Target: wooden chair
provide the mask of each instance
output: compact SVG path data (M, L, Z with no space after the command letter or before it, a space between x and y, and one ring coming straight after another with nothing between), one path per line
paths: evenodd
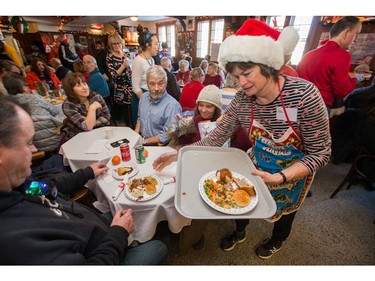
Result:
M75 201L79 202L83 200L89 193L89 189L85 187L82 188L73 194L75 195L72 196L72 200Z
M32 154L32 166L35 167L39 165L44 161L46 157L46 153L43 151L38 151Z
M370 159L375 160L375 155L372 155L365 152L361 152L356 156L350 169L347 174L343 180L333 193L331 194L330 199L334 198L337 193L347 184L348 184L347 189L349 189L354 182L358 180L362 180L366 183L370 185L373 181L361 170L360 165L361 161L365 160L366 159Z
M38 151L34 153L32 153L32 161L38 159L45 157L45 152L43 151Z

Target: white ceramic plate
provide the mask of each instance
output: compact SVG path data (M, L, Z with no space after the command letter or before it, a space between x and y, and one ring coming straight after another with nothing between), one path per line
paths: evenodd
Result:
M116 165L112 165L112 177L118 180L122 180L126 177L128 177L130 178L136 175L139 171L137 164L132 162L124 162L122 161L121 163L115 166ZM117 169L121 167L132 167L133 169L133 170L130 174L120 175L117 173Z
M140 201L138 202L146 201L150 200L154 198L160 194L163 188L164 184L163 185L163 180L158 177L158 176L150 174L142 174L128 181L124 190L124 193L127 198L133 201ZM144 191L143 198L139 199L139 198L133 196L130 192L130 189L129 191L131 181L135 179L140 179L148 176L151 176L156 179L158 183L157 183L156 187L157 191L153 194L149 195L145 192Z
M199 182L199 192L202 198L205 202L208 205L212 208L218 211L226 214L235 215L244 214L249 212L256 207L256 206L258 202L258 192L253 183L248 179L242 175L235 172L231 172L234 178L238 178L239 180L244 179L250 184L253 185L256 193L255 197L252 196L250 202L246 207L240 208L231 208L227 209L220 206L216 204L208 198L208 197L205 191L204 185L204 181L208 179L212 179L215 183L218 180L216 176L216 170L207 173L203 175Z

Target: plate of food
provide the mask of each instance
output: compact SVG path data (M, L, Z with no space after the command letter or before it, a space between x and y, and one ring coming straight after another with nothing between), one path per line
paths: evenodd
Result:
M158 195L159 195L163 188L163 180L158 177L159 176L148 174L139 175L135 178L131 179L126 185L124 192L125 196L129 199L135 201L146 201L152 199Z
M238 173L231 171L226 168L222 168L222 169L209 172L202 176L199 182L199 192L204 202L212 208L218 211L226 214L235 215L244 214L249 212L256 207L258 200L258 193L255 187L249 179Z
M51 98L50 103L56 105L60 104L64 102L63 100L52 99Z
M112 177L118 180L122 180L126 178L124 177L130 178L134 176L138 173L139 170L137 164L132 162L125 162L121 161L118 165L114 166L112 166Z

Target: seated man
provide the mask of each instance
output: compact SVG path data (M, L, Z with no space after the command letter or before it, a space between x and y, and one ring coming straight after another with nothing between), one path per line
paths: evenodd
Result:
M59 80L62 81L67 74L72 72L71 71L71 70L62 65L60 59L56 58L52 58L51 61L51 66L55 69L55 73Z
M104 163L94 163L85 169L81 169L71 174L45 183L32 181L29 177L31 173L31 164L32 154L36 149L32 142L34 131L33 123L29 115L22 106L9 96L0 96L0 225L2 226L0 234L0 264L40 265L55 264L67 265L100 264L114 265L121 264L158 264L162 262L167 252L165 245L159 241L151 241L134 248L129 248L127 241L129 235L134 229L132 214L132 210L120 210L115 214L111 223L100 217L94 211L60 195L57 190L67 193L85 184L88 180L105 173L108 169Z
M174 116L182 111L181 106L173 97L168 94L166 90L167 80L167 76L164 70L161 66L155 65L147 69L146 78L149 91L143 94L139 102L138 120L135 129L135 131L143 136L144 140L143 144L152 145L159 143L166 143L170 140L165 134L172 121Z
M107 104L108 105L109 104L109 100L110 92L108 85L103 75L101 74L97 65L96 59L93 56L89 55L85 55L83 58L83 62L85 69L89 74L88 83L89 87L93 92L97 92L98 93L103 97Z

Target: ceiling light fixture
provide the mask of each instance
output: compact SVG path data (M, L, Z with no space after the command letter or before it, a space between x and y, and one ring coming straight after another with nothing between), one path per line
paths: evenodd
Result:
M132 20L130 21L135 21L133 22L138 21L138 17L137 16L133 16L129 18Z

